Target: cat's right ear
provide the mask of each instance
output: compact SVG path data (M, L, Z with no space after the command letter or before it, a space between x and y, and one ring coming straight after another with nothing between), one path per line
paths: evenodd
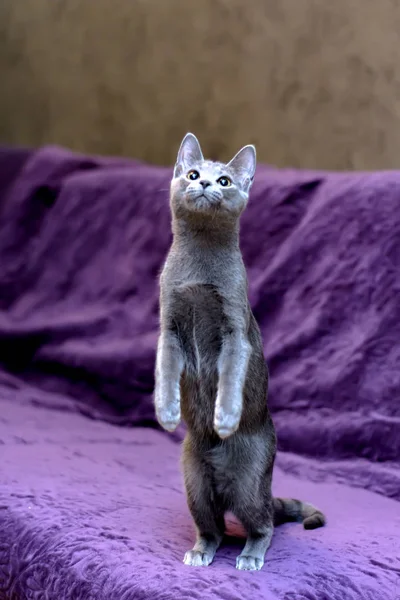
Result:
M204 161L200 145L195 135L191 133L187 133L184 138L180 146L174 170L174 178L178 177L196 163Z
M228 166L234 170L239 180L241 186L244 191L248 193L252 185L254 178L256 167L256 148L252 145L247 145L240 150L228 164Z

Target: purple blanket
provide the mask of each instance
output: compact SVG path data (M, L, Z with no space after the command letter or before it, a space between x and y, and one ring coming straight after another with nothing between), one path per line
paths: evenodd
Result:
M179 472L179 437L157 431L152 405L153 371L158 322L157 276L170 241L168 189L171 170L121 160L84 157L53 147L30 153L0 152L0 600L262 599L309 600L400 600L400 173L340 174L260 168L242 224L242 247L249 275L251 303L262 330L271 376L270 402L280 442L273 492L312 501L327 513L326 528L305 532L299 524L288 524L278 528L261 573L236 572L234 563L243 541L228 537L211 568L187 568L180 562L195 538Z

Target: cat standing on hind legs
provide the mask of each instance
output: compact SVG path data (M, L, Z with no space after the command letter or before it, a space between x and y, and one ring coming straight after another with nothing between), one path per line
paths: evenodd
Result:
M188 428L183 451L183 466L188 505L197 529L196 544L184 557L185 565L206 566L211 563L224 535L226 511L232 512L242 523L247 533L247 542L235 565L242 570L258 570L262 568L265 554L270 544L274 526L287 521L302 521L305 528L319 527L325 523L325 516L311 505L296 500L272 498L271 484L276 448L275 430L267 407L268 373L264 358L260 331L250 307L247 294L247 279L239 245L239 218L247 204L256 166L256 155L254 146L243 147L228 164L204 160L198 140L190 133L185 136L180 147L171 184L170 204L172 217L173 241L160 279L160 330L156 364L155 405L158 421L166 431L173 431L183 417Z

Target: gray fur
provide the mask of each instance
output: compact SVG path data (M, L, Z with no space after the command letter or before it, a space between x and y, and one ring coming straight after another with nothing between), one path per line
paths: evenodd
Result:
M229 510L243 523L248 535L246 546L237 561L237 569L258 570L263 566L265 553L270 544L274 525L288 520L302 520L308 528L324 525L324 516L315 508L295 500L272 499L271 490L272 473L276 450L275 430L267 407L268 372L264 357L260 332L248 302L246 273L239 246L239 217L246 206L256 167L256 155L254 146L246 146L227 164L205 161L195 135L187 134L180 147L171 185L171 203L173 242L161 276L160 315L161 326L156 365L155 405L158 421L168 431L174 431L182 417L189 428L184 442L183 465L188 504L197 528L197 540L194 548L185 554L184 563L194 566L205 566L211 563L225 532L224 514ZM219 181L221 177L229 177L232 183L224 188ZM194 168L200 177L191 181L188 175Z

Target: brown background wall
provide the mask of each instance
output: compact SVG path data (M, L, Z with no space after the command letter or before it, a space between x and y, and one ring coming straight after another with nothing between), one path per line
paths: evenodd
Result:
M35 145L53 142L90 152L130 155L158 163L172 163L181 137L188 129L199 135L208 156L226 158L245 143L256 143L260 160L281 165L338 169L400 168L400 3L396 0L178 0L0 0L0 142Z

